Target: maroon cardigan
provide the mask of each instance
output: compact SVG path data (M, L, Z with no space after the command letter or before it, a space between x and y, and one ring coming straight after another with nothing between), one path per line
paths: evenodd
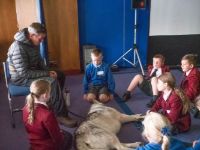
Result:
M151 109L151 111L157 112L161 110L161 113L168 118L174 128L178 129L179 132L183 132L188 131L191 125L191 120L189 112L183 115L182 113L183 105L181 100L179 96L173 91L172 92L166 101L163 98L163 94L162 92L160 96L156 101L156 102ZM166 112L169 111L171 112Z
M188 97L191 102L194 102L195 98L200 94L200 73L198 69L197 68L193 68L187 77L186 74L184 74L185 78L186 79L183 79L180 86L184 91L185 93Z
M169 72L170 72L170 70L168 66L164 65L160 68L162 69L162 73ZM153 65L149 65L148 68L148 77L150 77L151 72L153 68Z
M23 109L23 120L26 130L28 134L31 147L30 149L33 150L60 150L63 144L64 140L64 136L60 131L60 127L59 129L58 123L55 116L53 112L48 109L45 105L40 104L36 104L35 115L35 119L32 125L31 126L28 122L28 117L27 104Z

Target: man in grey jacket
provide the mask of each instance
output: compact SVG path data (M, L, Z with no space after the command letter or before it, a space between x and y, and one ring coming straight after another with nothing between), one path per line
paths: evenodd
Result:
M9 69L11 76L11 81L13 84L25 86L30 86L33 80L39 79L43 79L48 80L51 84L51 97L49 105L54 111L57 117L59 122L69 127L73 127L76 126L77 122L69 117L67 107L64 98L63 93L63 89L65 80L65 76L62 72L56 71L51 71L45 66L44 62L41 58L39 48L40 43L45 39L46 35L46 28L42 24L38 23L33 23L27 28L25 28L15 34L14 41L11 45L9 49L7 54L8 56L7 61L9 65Z

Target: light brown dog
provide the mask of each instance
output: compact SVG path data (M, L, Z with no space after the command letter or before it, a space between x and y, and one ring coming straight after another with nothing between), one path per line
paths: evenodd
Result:
M77 150L130 150L140 145L141 144L140 142L132 143L121 143L117 137L116 135L119 131L121 127L122 123L133 121L136 121L140 119L145 118L139 114L133 115L129 115L123 114L119 112L115 109L110 107L108 107L98 102L95 102L95 104L92 104L87 117L85 121L81 123L81 124L78 128L75 133L75 138L76 146Z

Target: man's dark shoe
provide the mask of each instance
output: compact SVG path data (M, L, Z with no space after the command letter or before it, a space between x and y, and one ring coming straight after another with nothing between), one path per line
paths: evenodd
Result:
M152 100L154 99L150 100L150 102L145 105L149 108L151 108L153 106L156 101L157 100Z
M190 113L192 114L194 118L200 119L200 111L194 106L193 105L190 109Z
M194 116L198 111L198 110L195 106L191 106L190 111Z
M123 96L122 97L124 101L126 101L130 99L131 97L131 92L127 91L123 94Z

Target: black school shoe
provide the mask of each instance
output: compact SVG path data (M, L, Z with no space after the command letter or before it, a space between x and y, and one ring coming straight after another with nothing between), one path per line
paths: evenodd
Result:
M190 110L190 111L193 115L194 118L200 119L200 112L197 108L193 106Z
M200 111L198 110L196 110L196 111L193 115L194 118L199 119L200 119Z
M122 97L124 101L128 101L131 97L131 92L127 91L123 94L123 96Z

